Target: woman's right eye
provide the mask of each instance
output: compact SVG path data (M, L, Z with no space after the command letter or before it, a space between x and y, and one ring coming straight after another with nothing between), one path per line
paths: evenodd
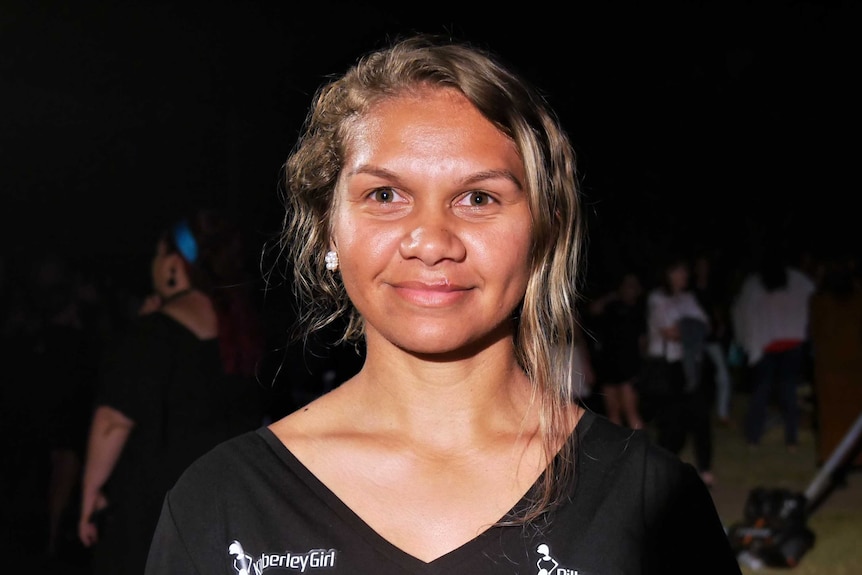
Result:
M373 200L380 203L391 203L398 200L400 197L392 187L384 187L373 190L368 197Z

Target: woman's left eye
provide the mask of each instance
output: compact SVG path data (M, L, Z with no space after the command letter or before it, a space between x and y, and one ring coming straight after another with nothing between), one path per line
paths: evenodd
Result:
M466 205L470 207L479 207L487 205L495 201L489 194L479 191L471 191L460 199L458 203L460 205Z
M379 203L391 203L398 200L400 197L392 187L382 187L374 190L369 194L369 197Z

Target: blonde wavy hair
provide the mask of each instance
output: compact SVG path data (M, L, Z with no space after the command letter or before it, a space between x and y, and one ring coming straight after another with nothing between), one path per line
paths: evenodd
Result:
M487 119L515 142L525 165L532 226L531 275L521 304L514 314L515 346L518 362L532 382L535 401L540 402L540 433L549 465L528 505L513 521L527 523L541 516L567 495L562 491L574 478L575 442L569 438L571 404L573 400L570 358L566 352L575 329L583 230L574 150L557 117L539 91L486 50L467 43L430 35L414 35L363 56L346 73L318 88L300 137L285 164L281 191L286 208L283 229L276 243L278 260L284 263L283 273L291 275L299 312L295 338L303 338L341 318L346 326L339 342L362 343L365 323L348 298L338 275L326 271L322 257L329 249L334 194L356 121L377 103L417 89L437 86L458 89Z

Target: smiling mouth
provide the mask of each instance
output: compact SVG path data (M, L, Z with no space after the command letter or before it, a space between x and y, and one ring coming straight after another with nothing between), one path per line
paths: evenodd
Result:
M420 282L401 282L390 285L401 298L409 302L425 307L440 307L450 305L457 302L467 295L473 289L445 282L439 282L431 284Z
M432 282L411 281L399 282L391 284L395 289L402 289L422 291L442 292L453 291L463 291L467 289L466 287L451 283L449 280L445 278L441 280Z

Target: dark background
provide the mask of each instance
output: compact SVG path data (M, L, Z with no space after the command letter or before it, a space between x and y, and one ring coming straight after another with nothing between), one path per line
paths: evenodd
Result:
M210 0L172 1L0 0L0 277L27 274L32 264L51 252L84 264L95 274L111 276L141 296L148 290L150 257L158 233L182 213L206 204L228 208L247 226L252 254L277 232L282 217L277 188L280 167L293 146L314 91L328 75L340 73L362 53L408 31L444 32L494 50L538 84L559 114L577 150L588 225L587 290L598 290L621 265L655 271L655 262L666 249L715 249L728 267L746 266L765 239L780 237L802 249L830 250L845 244L859 250L857 194L859 75L860 1L777 0L524 2L467 3L448 0L425 2ZM68 361L35 353L29 335L5 339L1 350L8 373L4 406L2 451L12 473L0 478L10 517L0 531L37 570L43 542L43 507L49 468L41 448L50 413L87 415L64 398L87 402L92 374L73 387ZM259 377L272 385L267 406L277 419L355 372L359 357L350 350L324 351L325 345L282 347L290 317L289 298L274 298L263 311L273 339ZM0 310L21 323L20 291L0 289ZM83 567L89 559L74 539L77 508L67 512L69 554ZM101 354L123 324L109 322L92 354ZM138 309L117 298L128 317ZM64 370L64 377L45 376L51 368ZM114 310L112 291L103 308ZM56 571L85 573L69 565Z
M0 4L0 238L7 261L15 261L48 250L122 269L149 257L157 230L185 210L206 203L230 208L247 223L253 248L276 232L282 215L277 194L278 170L292 147L313 92L327 75L341 72L356 56L396 35L415 30L452 34L492 49L535 81L558 111L578 151L590 227L589 274L598 278L626 262L647 262L669 246L717 248L729 258L749 258L765 235L783 235L798 245L820 248L855 240L856 217L851 198L859 183L849 166L856 164L860 3L847 1L588 2L560 3L472 4L463 2L405 3L316 1L311 3L215 0L210 2L4 2Z

